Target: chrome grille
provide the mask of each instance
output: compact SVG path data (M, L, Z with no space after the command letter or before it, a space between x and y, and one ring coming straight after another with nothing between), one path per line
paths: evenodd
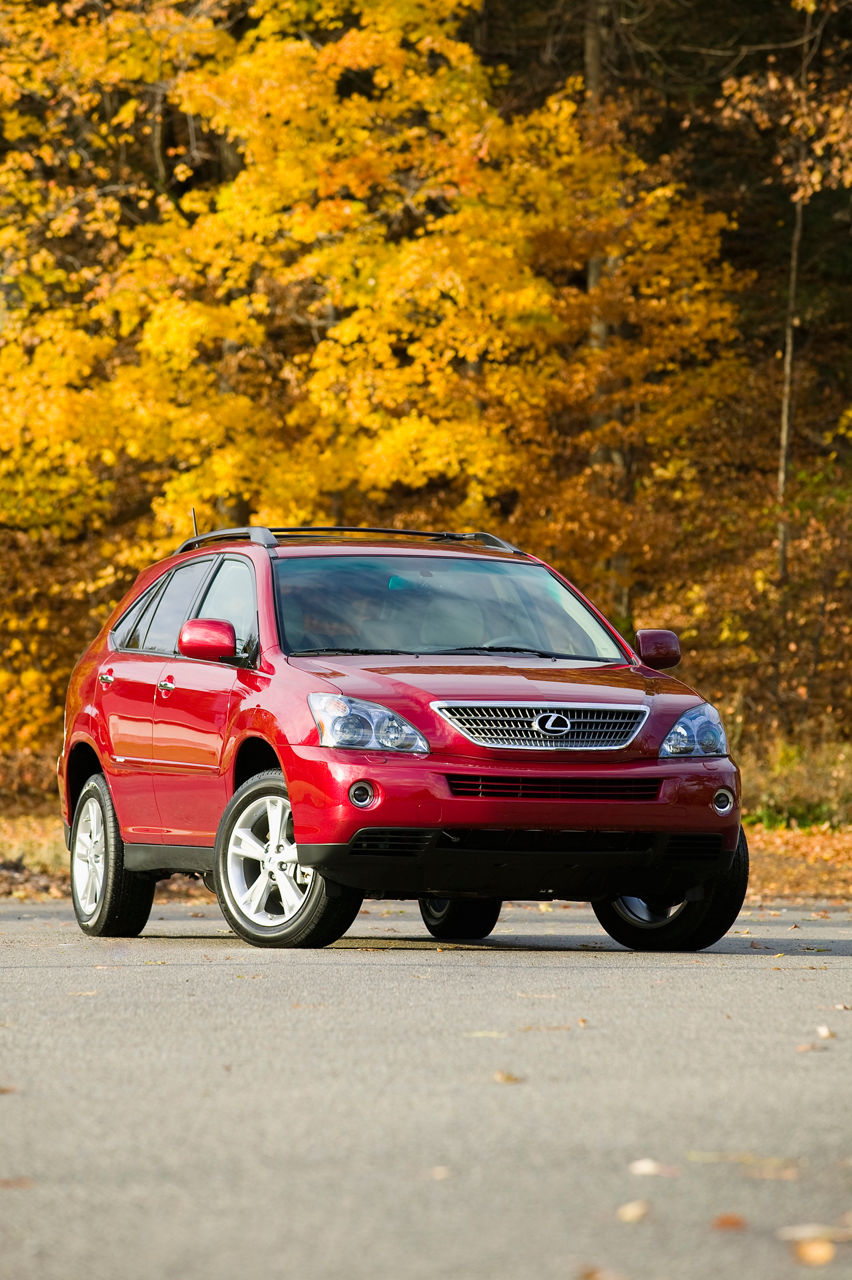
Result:
M628 705L463 702L459 703L433 703L432 708L472 742L487 747L529 750L609 750L626 746L635 738L648 715L648 707ZM546 732L541 726L553 716L561 729L568 720L568 729L558 733Z

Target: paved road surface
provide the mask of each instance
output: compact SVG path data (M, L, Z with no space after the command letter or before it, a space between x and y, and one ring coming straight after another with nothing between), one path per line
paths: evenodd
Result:
M9 903L0 904L0 1275L6 1280L194 1280L279 1276L304 1280L580 1280L716 1280L725 1277L783 1280L806 1271L776 1231L805 1222L852 1225L852 1139L852 1008L852 963L852 911L803 908L746 913L725 941L701 955L639 955L621 949L603 935L587 907L508 908L488 944L437 947L410 904L371 903L342 942L324 951L270 952L249 948L229 934L214 903L158 906L143 937L132 941L89 940L76 928L69 904ZM816 1275L852 1278L852 1243L837 1243L835 1258ZM657 1162L651 1175L630 1171L635 1161Z

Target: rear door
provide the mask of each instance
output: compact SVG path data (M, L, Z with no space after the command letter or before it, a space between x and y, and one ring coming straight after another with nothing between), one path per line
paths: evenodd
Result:
M156 691L152 749L155 798L166 843L210 847L214 844L217 827L228 798L223 759L230 706L239 669L233 664L186 658L174 652L161 670ZM220 561L192 616L228 621L235 627L239 664L249 666L255 661L258 642L257 602L253 567L245 557L227 556Z
M95 688L95 698L106 739L110 785L122 835L127 841L146 842L156 838L159 828L159 816L156 808L151 771L152 726L154 691L162 660L142 652L142 642L166 580L167 574L139 598L117 623L110 636L110 649L101 663Z

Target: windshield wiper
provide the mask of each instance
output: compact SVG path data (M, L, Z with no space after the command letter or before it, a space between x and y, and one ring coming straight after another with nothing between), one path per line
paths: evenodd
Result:
M436 650L428 650L429 656L436 655L467 654L496 653L516 653L551 658L562 658L575 656L571 655L522 646L508 645L482 645L480 646L467 646Z
M428 650L428 656L439 655L495 653L514 653L553 659L565 659L594 662L603 664L619 661L615 659L605 659L592 655L584 655L572 653L556 652L523 646L507 645L493 645L469 646L439 650Z
M293 650L289 656L305 656L329 654L358 655L391 655L418 656L418 651L409 651L390 648L366 648L331 646L327 647Z

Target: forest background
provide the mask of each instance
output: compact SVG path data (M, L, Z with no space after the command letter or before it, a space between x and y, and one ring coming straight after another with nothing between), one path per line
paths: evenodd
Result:
M630 636L638 625L678 630L686 656L679 673L719 705L746 773L750 815L766 822L852 822L850 501L852 494L852 0L255 0L0 2L0 791L34 807L52 794L66 680L76 657L142 567L188 535L192 505L201 525L335 523L493 530L565 570Z

